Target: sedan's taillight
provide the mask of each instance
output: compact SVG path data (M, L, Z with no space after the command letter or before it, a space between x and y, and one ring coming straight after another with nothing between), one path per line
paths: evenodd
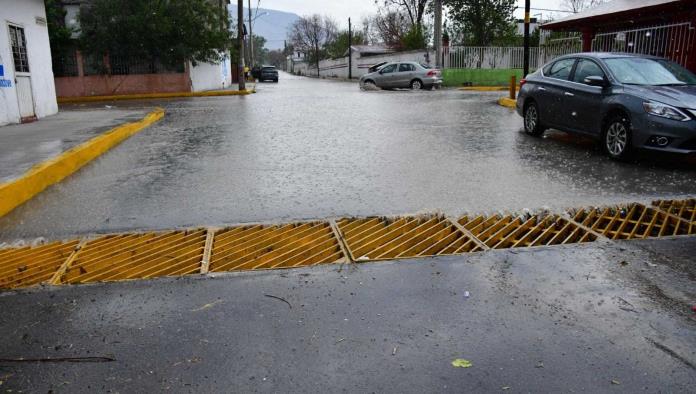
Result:
M521 79L520 82L520 88L522 88L527 81L525 80L527 79Z
M431 70L426 74L429 78L430 77L436 76L439 72L439 70Z

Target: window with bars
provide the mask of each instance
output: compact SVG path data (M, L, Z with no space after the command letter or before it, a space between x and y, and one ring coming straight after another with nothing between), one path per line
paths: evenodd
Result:
M24 29L20 27L9 25L11 48L16 72L30 72L29 67L26 41Z

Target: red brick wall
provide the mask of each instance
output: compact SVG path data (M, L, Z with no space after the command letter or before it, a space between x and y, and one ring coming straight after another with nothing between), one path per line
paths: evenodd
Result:
M173 73L171 74L149 74L127 75L104 75L69 77L63 77L55 78L56 93L58 97L69 97L115 95L137 94L144 93L156 93L187 92L191 91L188 73Z

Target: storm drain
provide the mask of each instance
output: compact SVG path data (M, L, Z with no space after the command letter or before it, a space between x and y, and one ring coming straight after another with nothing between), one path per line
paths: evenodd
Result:
M376 260L456 254L480 250L477 242L461 231L447 219L439 216L425 217L374 218L356 219L343 219L338 222L338 227L352 256L355 261L370 260Z
M16 248L0 249L0 288L12 288L25 287L49 281L57 270L71 256L79 242L75 240L66 242L55 242L33 247L22 247Z
M342 250L330 224L326 222L313 222L279 225L254 225L229 228L215 232L209 270L214 272L299 267L338 262L344 257Z
M589 242L595 241L597 237L592 233L587 231L568 220L558 215L538 216L524 216L502 215L480 216L465 216L459 219L459 223L487 246L494 249L556 245Z
M206 230L191 230L160 233L128 234L104 236L87 242L80 250L72 262L68 264L64 273L60 274L59 283L81 283L153 278L165 276L178 276L199 272L202 260L206 237Z
M575 221L611 239L632 239L693 234L690 223L670 214L639 204L631 204L625 206L598 208L587 208L569 212Z
M691 234L696 228L696 199L689 199L685 200L662 200L654 201L652 205L663 211L679 217L690 222Z

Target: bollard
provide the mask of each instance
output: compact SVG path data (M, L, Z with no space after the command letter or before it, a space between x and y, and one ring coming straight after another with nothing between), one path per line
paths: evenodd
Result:
M515 100L516 98L516 76L513 75L512 77L511 75L509 92L510 99Z

